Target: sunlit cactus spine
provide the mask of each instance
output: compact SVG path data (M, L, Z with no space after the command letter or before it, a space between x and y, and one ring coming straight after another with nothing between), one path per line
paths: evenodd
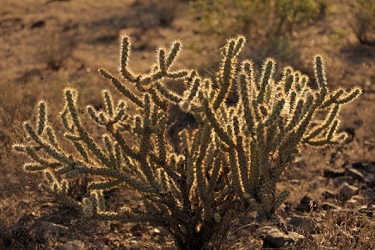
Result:
M46 101L40 101L37 105L37 121L35 125L30 122L23 123L27 139L21 144L14 145L14 149L29 156L32 161L24 164L24 170L31 172L43 172L46 180L41 186L43 190L52 195L63 204L80 211L83 219L116 220L123 222L146 222L166 228L171 234L180 249L201 249L213 244L213 239L217 236L223 237L225 233L223 229L233 218L251 211L257 211L258 219L267 220L282 226L282 221L275 213L288 196L288 190L278 193L275 186L286 167L291 164L300 144L319 146L338 143L346 138L346 133L337 133L340 107L361 95L361 89L357 87L348 92L341 88L331 93L328 88L321 55L316 55L313 60L317 89L312 89L308 84L308 77L288 66L284 68L280 81L274 80L275 60L270 58L265 60L258 80L256 80L253 62L245 59L238 68L238 56L246 40L242 35L229 40L222 50L222 60L215 79L204 78L194 70L170 70L182 47L181 41L174 41L169 49L161 48L157 49L157 63L152 65L147 74L136 74L129 67L131 44L129 36L122 36L120 50L120 70L124 82L103 69L99 70L100 74L111 82L124 97L116 105L109 91L103 89L104 108L98 111L91 105L87 106L87 113L96 124L106 130L100 142L96 141L85 127L78 112L76 90L69 88L64 89L65 106L60 114L65 131L64 138L73 144L76 154L68 154L60 144L55 132L47 118L48 110ZM178 105L183 112L192 113L199 126L193 130L186 128L179 133L180 142L178 147L173 147L168 137L168 109L171 104ZM103 192L124 186L139 192L133 198L143 203L143 209L133 209L125 206L117 211L107 211ZM87 187L91 195L79 201L69 196L69 179L78 178L82 173L100 177L100 181L90 182ZM186 88L181 95L170 90L164 83L168 80L181 80ZM234 84L239 98L237 104L229 105L226 99ZM311 122L315 114L320 111L327 112L323 124L315 125ZM128 103L133 103L137 108L137 114L131 116L128 111ZM133 84L141 94L137 94L129 89L127 84Z

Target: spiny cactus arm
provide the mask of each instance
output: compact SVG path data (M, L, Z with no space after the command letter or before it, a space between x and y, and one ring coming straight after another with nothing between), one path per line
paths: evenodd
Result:
M56 149L60 149L60 146L57 139L55 132L52 128L51 126L47 125L46 128L46 134L48 139L52 146L56 148Z
M182 180L181 187L183 191L184 189L188 199L188 194L190 191L193 185L195 178L194 173L195 175L195 171L194 164L197 150L196 150L199 144L198 139L202 140L201 139L203 138L197 135L202 134L203 130L198 128L195 132L193 132L195 135L193 140L191 141L187 134L186 130L181 131L180 133L180 137L182 140L184 153L186 162L184 174L180 176L183 178Z
M131 101L140 107L143 107L143 104L141 100L133 94L130 90L125 87L125 85L120 82L117 78L113 77L110 73L103 69L99 69L99 73L105 78L111 80L112 84L117 88L117 90ZM130 81L127 77L126 79L127 79Z
M208 125L204 126L204 127L202 139L202 143L199 148L197 159L195 163L196 177L198 193L200 198L203 205L204 210L208 210L205 212L208 212L210 208L207 203L207 183L205 176L204 178L206 167L206 163L205 159L212 139L211 134L211 129Z
M27 122L24 123L24 128L31 138L35 143L46 151L46 153L58 161L64 163L68 165L72 164L72 160L63 152L59 150L52 145L48 142L46 141L40 136L35 132L31 125ZM29 147L26 145L15 144L14 149L20 152L26 152L25 150ZM36 151L30 150L28 151L32 153ZM32 157L32 155L29 156Z
M109 117L113 117L114 113L114 110L113 99L109 92L110 91L104 90L102 92L102 96L104 100L105 109Z
M81 207L80 203L73 199L68 196L67 194L69 187L67 180L63 180L59 182L52 171L48 170L44 170L44 173L45 179L47 183L45 185L44 183L40 185L40 188L46 192L52 195L60 202L64 205L70 207L77 209L79 211L81 211Z
M242 49L246 39L242 36L239 36L235 39L230 39L222 50L223 58L220 67L218 78L219 91L217 93L212 103L213 110L217 110L220 106L223 101L227 96L228 92L230 91L235 74L235 71L237 60L238 55Z
M260 81L260 87L257 98L257 102L261 105L264 101L266 94L266 90L274 74L275 70L275 60L271 58L267 58L264 63L263 63L261 76Z
M172 43L171 49L170 47L169 52L167 57L165 48L159 48L157 51L157 57L158 65L151 66L150 74L140 75L136 80L136 87L141 91L145 90L143 86L148 85L160 80L165 77L177 80L178 79L183 79L189 75L189 71L184 69L176 71L170 71L170 68L173 63L181 50L182 46L181 41L177 40ZM134 79L130 79L132 83Z
M223 156L220 150L220 146L218 146L214 152L213 155L213 166L212 171L210 175L210 179L208 180L208 184L207 193L212 195L209 195L210 201L208 202L212 202L214 197L213 195L214 189L217 186L220 172L222 171L222 166L223 162L222 160Z
M254 136L255 134L255 123L256 123L253 112L253 109L251 109L252 97L251 91L255 91L255 89L251 89L250 87L254 85L253 83L254 79L252 78L248 78L244 73L240 73L242 74L239 74L239 85L238 89L239 91L239 95L241 99L241 103L243 108L245 122L247 129L245 133L249 135L250 136ZM249 70L248 74L252 74L253 69L252 64L248 65ZM246 66L247 65L243 66L245 68Z
M105 177L109 180L108 181L102 182L93 182L89 184L90 189L106 189L112 187L115 182L118 181L119 185L123 183L128 185L137 190L147 193L152 193L157 192L157 188L150 186L148 182L143 178L138 178L132 177L135 175L130 174L125 171L124 172L114 169L104 168L106 167L89 166L82 164L75 164L74 169L78 170L79 172L84 173ZM107 182L108 186L105 186Z
M271 155L272 156L275 152L275 151L279 144L276 143L278 143L276 140L278 136L278 134L282 134L283 133L278 127L278 126L277 122L268 127L267 130L264 147L265 152L268 154L268 161ZM274 145L275 144L277 145Z
M158 188L158 184L156 181L155 173L153 172L147 159L147 155L149 151L152 144L151 137L151 130L149 126L148 124L147 126L148 120L147 115L145 115L144 121L143 125L144 124L142 136L140 143L139 150L139 166L141 170L146 177L148 181L153 188ZM147 104L144 105L147 106ZM147 99L146 97L145 100Z
M201 92L199 93L201 101L203 98L203 105L204 111L208 120L216 133L220 138L224 142L230 147L234 147L235 144L234 143L230 137L222 128L216 117L214 111L213 113L213 108L211 108L210 104L209 104L207 99L204 99L203 95Z
M184 93L185 96L187 96L186 99L188 101L193 101L194 97L196 97L197 94L201 84L202 79L199 77L194 77L191 82L192 82L188 90L187 89L187 94Z
M361 88L357 87L355 87L348 92L346 92L343 88L339 88L334 92L329 95L319 108L322 109L326 108L330 106L335 103L340 104L345 104L350 102L354 100L361 95L362 91Z
M291 191L285 190L283 192L279 194L275 201L274 201L272 209L273 211L277 211L278 208L279 210L280 205L284 202L289 195Z
M37 130L37 134L40 135L42 134L45 128L48 121L47 120L47 112L48 114L47 106L45 102L46 101L40 100L37 105L37 115L38 119L37 122L38 126Z
M171 102L177 104L182 101L182 97L176 93L172 91L167 89L158 81L154 83L154 85L161 95L168 99Z
M319 108L322 109L324 109L328 107L337 102L338 98L342 95L343 95L345 91L344 89L340 87L335 91L334 92L329 94L329 95L322 104Z
M68 110L75 128L76 132L77 132L79 137L85 144L96 157L105 165L109 167L111 163L107 155L104 153L93 139L83 127L81 123L81 121L78 115L76 105L77 99L77 93L72 89L68 88L64 90L65 97L66 107Z
M251 183L250 182L250 178L248 170L249 168L249 161L250 159L245 155L249 155L249 153L246 146L243 141L244 140L244 136L241 130L239 117L236 115L234 115L233 118L234 137L237 138L237 143L236 141L235 149L237 153L237 161L238 161L235 168L239 167L240 173L240 178L243 186L244 192L250 193L252 189Z
M324 65L324 61L322 56L318 54L314 56L313 62L314 68L314 74L319 90L319 95L316 101L316 106L320 106L322 104L325 99L327 94L328 94L327 83L326 75Z
M159 120L152 124L157 124L156 135L157 147L158 151L158 155L154 154L155 153L150 153L150 160L157 165L164 169L164 170L167 174L174 182L177 182L180 178L180 174L178 174L179 171L183 172L185 172L180 170L176 172L176 169L173 169L169 163L168 165L168 160L170 160L171 156L172 155L167 153L167 149L166 147L167 143L165 135L166 131L167 121L166 116L162 116Z
M362 93L362 89L359 87L355 87L349 91L346 95L341 98L337 98L337 99L336 103L341 104L346 104L354 100L359 97Z
M308 95L306 99L304 98L300 98L298 101L291 118L288 124L286 124L285 129L286 132L290 131L296 127L297 127L307 112L308 112L309 108L313 106L314 98L312 94Z
M243 193L243 190L241 184L241 178L239 170L238 162L236 152L237 151L233 148L231 148L228 154L229 165L231 170L230 177L232 184L236 193L239 197L242 197Z
M127 182L122 179L116 179L107 181L99 182L91 182L87 187L88 190L110 190L118 187L122 184L126 183Z
M264 126L269 126L276 122L279 118L282 111L286 102L286 101L284 98L280 97L279 99L273 107L268 116L263 123Z
M240 171L243 188L246 193L252 193L253 189L253 187L251 183L249 172L249 157L246 156L249 155L249 150L248 152L247 148L243 142L243 137L238 135L236 148L237 154L238 164Z
M254 196L260 185L260 180L259 180L261 168L259 155L257 142L253 139L249 139L249 143L250 157L250 163L249 176L251 184L252 190L248 193Z
M324 122L319 126L314 129L303 138L303 142L307 142L319 136L323 131L324 130L330 127L334 120L337 116L339 112L340 108L340 106L339 104L335 104L331 109Z
M31 170L33 165L36 163L38 164L36 165L42 165L49 168L56 169L62 166L64 164L59 161L54 161L53 159L49 159L43 158L38 155L36 150L32 147L28 146L26 148L25 146L25 151L29 157L33 159L35 161L34 164L28 166L24 166L25 168L25 170Z
M127 80L133 83L137 81L138 77L138 76L133 73L129 68L129 64L128 62L130 57L131 47L131 40L129 36L127 35L122 35L120 39L120 71L123 77Z

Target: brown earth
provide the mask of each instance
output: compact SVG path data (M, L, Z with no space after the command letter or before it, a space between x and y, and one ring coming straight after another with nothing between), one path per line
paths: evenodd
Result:
M219 44L200 33L198 20L189 15L187 1L108 0L104 1L83 0L77 1L38 1L34 0L12 1L0 0L0 163L0 226L4 228L0 232L0 245L12 249L60 249L67 242L77 239L85 243L84 249L174 249L173 241L163 229L154 228L146 224L123 225L115 222L90 222L86 224L77 224L74 212L59 206L54 200L38 191L37 185L41 180L40 176L27 174L22 171L22 164L26 159L10 151L12 144L23 139L22 121L32 118L33 109L38 99L45 98L51 105L51 112L58 112L62 106L61 90L68 85L79 89L82 104L90 103L101 106L100 90L105 87L115 92L106 81L98 76L97 69L103 67L113 73L118 71L118 37L125 33L131 35L133 42L131 65L134 71L145 72L155 60L155 49L159 46L167 46L175 39L183 40L185 48L175 66L196 68L209 77L219 61ZM339 223L336 215L325 211L321 206L326 199L321 196L326 191L338 192L338 188L326 172L329 168L348 176L343 170L353 167L369 174L375 166L375 43L361 44L352 29L353 18L350 7L337 0L333 4L324 21L293 34L293 40L301 55L297 61L280 62L278 68L287 63L311 75L311 58L317 52L325 57L329 85L333 88L340 86L347 88L362 86L364 93L361 97L343 108L341 112L341 129L350 133L350 139L341 145L323 148L302 148L296 163L286 170L278 188L291 190L291 194L283 208L288 219L296 214L307 215L317 221L325 234L305 235L307 240L301 245L293 247L304 249L343 249L354 242L362 227L345 220L345 225ZM364 180L356 180L353 185L360 188L358 200L350 202L337 196L327 199L345 213L357 218L362 204L369 212L374 211L375 195L365 196L363 191L375 188ZM236 230L231 231L221 246L231 249L258 249L263 245L262 236L254 236L252 230L246 230L248 224L237 221ZM126 190L116 191L116 198L108 197L109 205L130 202L130 195ZM300 204L305 195L315 202L316 209L301 209ZM65 228L55 235L52 229L41 230L45 227L54 227L45 222L52 222ZM371 231L375 234L375 220L370 212L368 218L372 224ZM51 118L54 125L58 123L57 118ZM364 245L356 244L354 248L359 249Z

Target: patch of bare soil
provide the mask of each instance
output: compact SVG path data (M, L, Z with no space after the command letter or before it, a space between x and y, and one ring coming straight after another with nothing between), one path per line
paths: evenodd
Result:
M32 116L33 108L37 99L44 98L53 103L52 109L62 108L61 90L65 85L79 88L84 102L100 106L100 90L109 86L107 82L97 76L96 71L100 66L116 73L118 60L118 39L121 34L130 34L134 44L131 59L131 67L136 71L145 72L155 59L155 49L159 46L167 46L175 39L183 40L185 48L175 67L193 67L210 77L211 69L220 60L218 44L199 33L199 22L188 15L188 1L109 0L105 1L82 0L78 1L1 1L0 2L0 99L4 100L0 109L0 249L175 249L172 239L165 230L145 224L123 224L116 222L81 222L75 212L59 206L54 200L37 190L41 177L24 173L21 164L26 160L10 151L10 145L22 138L21 123ZM329 84L333 88L339 86L350 88L357 85L363 87L364 92L362 97L343 108L341 115L341 129L349 133L349 139L341 145L323 148L303 148L292 166L286 170L278 186L280 190L289 189L291 194L280 211L287 224L289 236L280 231L275 232L263 225L254 224L250 216L238 219L221 244L223 249L243 249L278 248L283 244L295 249L368 249L375 248L373 241L375 234L375 119L375 46L371 44L361 44L351 29L350 7L337 0L325 20L295 34L294 41L301 54L298 65L292 65L311 75L313 80L311 60L314 53L322 53L325 59ZM106 199L108 206L113 207L128 204L133 207L140 206L129 199L132 191L121 189L107 194ZM171 133L195 122L174 110L171 119L174 123ZM81 190L87 180L83 179L74 184L78 193L85 194L85 190ZM278 68L286 64L280 62Z

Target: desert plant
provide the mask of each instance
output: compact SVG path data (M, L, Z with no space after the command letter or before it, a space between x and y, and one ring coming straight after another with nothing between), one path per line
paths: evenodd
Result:
M263 35L269 39L279 35L288 36L297 28L304 28L318 18L322 10L328 6L328 2L324 0L315 1L309 0L296 1L290 0L273 1L271 0L262 1L256 0L231 0L227 1L219 0L198 0L190 3L190 12L195 15L198 14L201 19L203 31L211 34L213 33L225 38L229 35L234 35L238 33L255 36Z
M121 39L120 58L120 72L127 82L132 83L141 94L131 91L125 84L104 69L98 71L109 80L126 99L115 104L109 91L103 90L104 109L98 111L91 105L87 106L87 112L93 121L108 132L102 135L102 142L97 142L84 126L77 105L77 91L68 87L64 91L65 106L60 115L66 131L65 138L75 146L77 152L69 155L62 147L47 119L48 110L46 101L39 101L37 105L37 123L25 122L26 141L21 144L15 144L14 149L29 156L33 161L23 165L27 172L43 172L46 182L40 185L43 190L52 195L63 204L79 210L83 219L114 220L125 222L147 222L166 228L174 238L176 245L181 249L201 249L210 245L212 241L235 216L250 211L256 211L260 220L264 219L282 226L282 221L275 212L288 195L288 191L277 193L276 184L285 169L293 160L299 144L318 146L338 143L346 137L345 133L336 133L339 124L338 115L341 106L357 98L362 91L358 87L348 91L341 88L329 93L321 55L314 56L314 66L317 90L308 86L308 77L290 67L285 67L281 81L274 81L275 61L269 58L264 61L259 81L255 80L253 62L245 59L238 70L237 58L246 40L242 35L229 40L222 50L222 60L215 79L203 78L194 70L185 69L174 71L170 69L181 49L181 41L174 41L169 50L160 47L157 52L157 63L152 65L149 74L136 74L129 69L130 38L124 35ZM170 104L177 104L182 111L191 113L199 123L195 131L187 128L179 133L180 145L173 148L167 136L167 115ZM133 199L143 202L143 209L134 209L123 207L117 211L106 211L103 191L114 189L123 185L135 190ZM84 173L101 178L88 184L91 196L79 201L68 196L69 179ZM167 79L182 80L186 88L181 95L171 91L165 84ZM237 85L239 100L235 105L227 105L226 98L233 84ZM311 123L316 112L328 110L325 121L318 126ZM130 102L137 106L138 114L132 116L127 113L127 107Z
M352 27L359 41L364 44L370 44L370 45L374 43L374 37L370 38L370 34L372 34L375 29L375 5L374 1L370 0L355 0L354 3L354 22L352 23Z
M45 64L48 69L55 70L59 70L67 60L71 57L76 44L75 40L74 35L71 34L58 29L55 27L48 27L45 34L39 39L35 55L35 59L40 62ZM45 38L48 37L48 39Z

